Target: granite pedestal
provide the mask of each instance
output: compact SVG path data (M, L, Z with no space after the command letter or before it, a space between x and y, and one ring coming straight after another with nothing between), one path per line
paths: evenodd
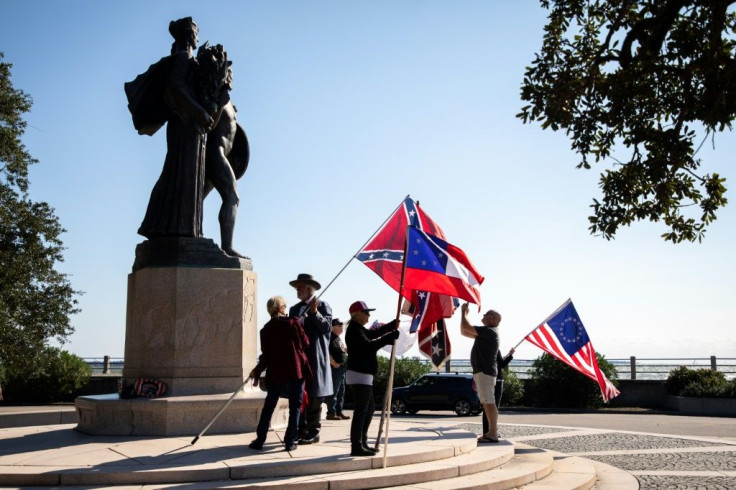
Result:
M253 271L234 268L181 267L146 267L134 271L128 278L128 296L123 381L131 383L139 377L163 381L167 388L165 396L157 398L120 399L117 394L79 397L75 403L79 419L77 429L90 434L119 435L175 435L198 434L243 382L257 362L257 342L258 328L256 312L257 277ZM246 432L255 430L266 393L249 385L233 401L208 431L214 433ZM285 400L277 408L271 425L279 426L286 423L288 408Z

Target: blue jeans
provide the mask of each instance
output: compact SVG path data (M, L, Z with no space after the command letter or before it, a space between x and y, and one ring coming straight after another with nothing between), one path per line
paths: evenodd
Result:
M338 414L342 414L345 392L345 379L346 369L343 365L337 368L332 368L333 394L326 399L327 405L327 413L333 415Z
M287 427L284 439L285 446L289 446L297 440L297 431L304 387L304 380L281 383L268 384L267 393L263 408L256 431L257 435L257 441L263 443L266 439L272 415L274 411L279 398L282 393L286 391L289 402L289 414Z

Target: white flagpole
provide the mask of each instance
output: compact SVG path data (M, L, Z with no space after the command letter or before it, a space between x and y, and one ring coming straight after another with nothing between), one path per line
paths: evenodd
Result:
M396 358L395 348L396 341L393 340L389 368L389 374L383 406L382 413L378 434L376 440L376 449L379 445L382 432L382 428L385 420L386 429L384 440L384 448L382 464L384 469L387 464L387 454L389 438L389 427L390 417L389 412L392 396L392 390L395 366ZM396 316L397 328L401 312L402 297L401 293L403 289L406 266L407 244L407 238L405 238L404 252L402 260L402 270ZM407 226L406 234L408 235L409 227Z

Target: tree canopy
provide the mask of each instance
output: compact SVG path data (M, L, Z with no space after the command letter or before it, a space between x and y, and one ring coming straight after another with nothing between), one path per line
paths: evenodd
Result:
M67 276L55 270L56 263L63 261L63 246L60 236L64 231L50 206L44 202L33 202L28 195L29 180L28 167L37 162L30 155L21 141L26 125L22 115L31 109L31 98L22 91L14 88L10 78L12 65L2 61L4 55L0 52L0 347L0 364L9 369L32 369L36 356L43 352L49 340L55 339L61 344L73 331L69 316L78 311L75 296L78 292L73 290Z
M718 173L700 173L701 161L697 156L699 147L730 126L736 112L736 61L734 57L734 31L736 15L730 8L733 0L539 0L549 12L541 50L526 70L520 98L527 103L518 115L525 123L536 121L545 129L564 130L571 140L571 148L581 156L578 168L591 169L591 162L610 161L614 164L600 175L602 198L593 200L589 229L592 234L612 239L621 225L627 226L637 220L662 221L669 227L662 237L673 242L702 240L707 228L716 218L716 211L727 204L725 181Z

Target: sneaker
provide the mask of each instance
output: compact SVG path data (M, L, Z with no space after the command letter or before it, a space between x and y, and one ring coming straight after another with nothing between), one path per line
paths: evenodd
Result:
M326 417L327 420L341 420L342 418L338 415L334 414L330 414L328 413Z
M296 450L298 446L296 443L291 443L286 445L285 446L285 450L290 452Z
M340 413L336 415L339 419L346 420L350 419L350 416L348 416L342 413Z
M251 449L260 450L263 448L263 442L261 442L256 439L257 440L253 440L249 445L249 446Z

